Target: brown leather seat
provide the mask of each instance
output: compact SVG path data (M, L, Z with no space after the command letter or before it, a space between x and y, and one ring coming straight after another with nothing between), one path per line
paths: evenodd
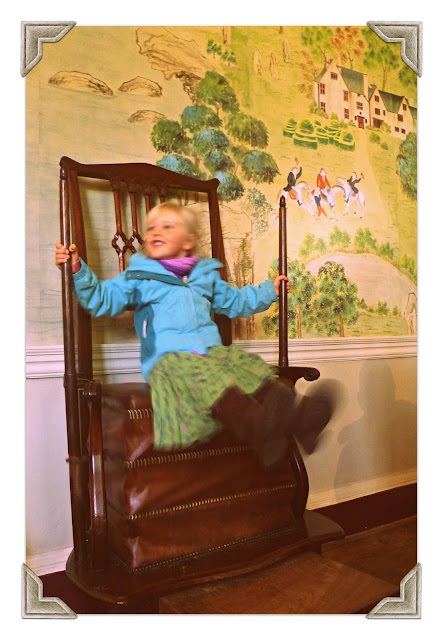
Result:
M184 450L160 451L153 448L153 413L147 385L123 385L102 385L103 448L110 549L132 570L190 555L209 551L222 545L226 546L245 539L260 536L293 524L295 520L292 505L296 485L288 458L274 468L263 469L252 451L223 431L206 443L190 447Z

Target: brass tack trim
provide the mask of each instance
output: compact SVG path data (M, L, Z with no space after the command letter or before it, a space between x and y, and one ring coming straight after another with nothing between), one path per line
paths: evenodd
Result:
M196 451L177 453L139 459L132 461L125 461L125 468L130 469L144 467L155 465L179 462L200 459L222 455L242 453L250 450L248 446L244 445L237 445L235 446L231 446L219 448Z
M129 413L129 418L130 420L141 419L152 418L153 416L153 409L151 408L144 408L142 409L127 409L128 415Z
M142 567L132 569L128 567L118 558L116 560L132 573L141 573L156 567L172 564L194 557L208 555L217 551L256 540L268 537L272 537L290 531L296 531L297 527L293 525L289 525L278 529L247 537L210 548L197 551L172 558L142 566Z
M287 489L296 487L296 483L287 483L279 486L260 489L223 496L205 499L183 504L166 507L142 513L127 516L126 519L132 521L144 518L157 516L175 512L187 510L202 506L235 500L243 498L271 493Z

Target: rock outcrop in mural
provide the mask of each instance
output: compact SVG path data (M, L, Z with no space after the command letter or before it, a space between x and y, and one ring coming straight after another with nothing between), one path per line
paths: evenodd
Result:
M49 83L68 89L80 91L90 92L107 96L112 96L113 92L104 82L87 73L75 71L60 71L54 75L49 79Z
M151 28L140 27L136 33L136 41L140 54L148 58L151 68L162 72L166 80L170 80L174 76L180 79L187 93L192 95L200 79L205 75L206 71L214 69L209 59L201 53L198 44L193 40L185 40L172 34L169 30L163 29L157 34L152 32Z
M128 122L133 123L146 124L150 125L154 125L160 120L167 117L163 114L150 110L139 110L129 116Z
M139 76L129 81L125 82L119 87L119 91L140 95L151 97L160 97L162 94L162 90L161 86L157 83L145 78Z

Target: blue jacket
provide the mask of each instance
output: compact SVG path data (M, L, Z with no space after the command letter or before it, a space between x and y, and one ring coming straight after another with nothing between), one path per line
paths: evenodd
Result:
M218 260L205 258L199 260L185 282L170 274L158 261L150 259L140 254L135 254L126 270L113 279L100 281L82 260L80 270L73 275L75 292L81 305L94 316L111 316L121 313L129 307L135 307L134 324L141 343L141 368L144 379L148 380L150 371L159 358L167 353L176 351L189 352L194 351L205 355L211 347L222 344L218 328L211 318L213 312L233 317L246 317L266 310L277 298L272 279L267 280L258 286L247 285L241 288L231 286L221 279L218 269L223 266Z

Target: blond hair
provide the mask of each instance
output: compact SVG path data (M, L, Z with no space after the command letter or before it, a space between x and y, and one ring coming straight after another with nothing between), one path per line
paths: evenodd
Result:
M145 219L144 232L146 236L148 221L161 216L167 212L171 212L177 215L182 221L187 232L195 236L195 241L192 253L196 254L199 250L199 230L196 213L185 206L170 202L164 202L153 207L147 214Z

